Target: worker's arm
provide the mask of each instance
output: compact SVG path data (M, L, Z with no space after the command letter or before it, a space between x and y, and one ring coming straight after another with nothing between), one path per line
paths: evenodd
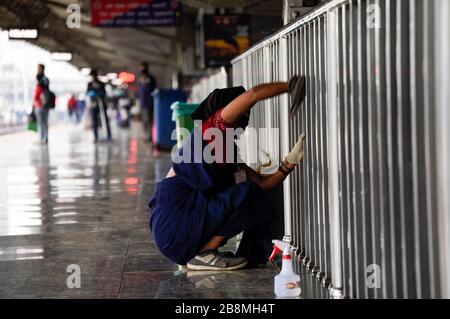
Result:
M259 185L263 191L269 191L282 184L292 170L303 160L304 154L304 147L305 133L303 133L294 147L291 151L287 156L280 166L279 170L275 174L269 175L264 176L259 174L252 169L248 165L243 164L243 168L245 169L247 177L249 180Z
M241 117L248 113L255 104L260 101L288 92L288 83L282 82L284 83L275 83L259 85L245 92L235 99L224 108L221 113L222 118L225 122L233 124L239 121Z
M251 181L259 185L262 190L266 192L271 190L275 188L284 182L288 175L279 170L275 174L269 175L263 175L259 174L247 165L242 164L246 172L247 178ZM297 165L292 164L284 162L287 167L292 171Z

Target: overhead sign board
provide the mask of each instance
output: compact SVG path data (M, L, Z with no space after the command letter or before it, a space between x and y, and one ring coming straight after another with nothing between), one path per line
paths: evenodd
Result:
M175 26L181 24L181 14L182 6L180 2L171 0L91 0L91 25L95 27L138 27L161 26Z
M248 15L238 14L234 14L230 15L203 15L203 22L205 45L205 61L206 67L217 67L225 65L231 61L236 56L250 48L250 18Z

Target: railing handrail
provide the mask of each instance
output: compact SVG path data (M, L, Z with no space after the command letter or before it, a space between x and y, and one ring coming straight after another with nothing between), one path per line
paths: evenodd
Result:
M282 38L294 30L324 14L330 10L337 7L350 1L351 0L332 0L324 3L315 9L300 17L296 20L285 26L275 33L269 36L258 42L246 51L233 59L231 62L233 64L262 48L273 42Z

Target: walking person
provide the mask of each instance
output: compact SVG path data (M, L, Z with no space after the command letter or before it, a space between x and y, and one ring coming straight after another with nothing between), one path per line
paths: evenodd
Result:
M46 145L48 144L48 116L50 107L49 106L49 79L45 75L45 67L43 64L39 64L37 69L37 73L36 77L37 81L33 97L33 106L37 121L39 135L40 139L40 143Z
M67 108L70 120L73 122L75 118L75 123L78 124L80 119L80 112L79 112L77 100L75 99L75 95L71 94L69 99L67 103Z
M92 80L88 83L87 94L90 100L90 111L92 122L92 127L94 135L94 142L97 143L98 141L98 129L101 124L106 131L107 140L111 140L111 132L109 120L107 113L107 107L105 98L106 96L105 84L98 79L98 75L97 70L93 69L90 74Z
M144 61L141 65L141 70L139 90L139 96L143 129L146 141L150 143L152 142L152 136L153 114L153 98L152 94L157 86L156 79L149 71L148 63Z

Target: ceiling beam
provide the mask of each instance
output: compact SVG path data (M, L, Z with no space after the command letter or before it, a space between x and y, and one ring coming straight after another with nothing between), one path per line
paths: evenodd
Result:
M165 34L157 31L151 30L147 28L135 28L133 29L146 34L164 39L169 40L176 43L185 44L189 44L190 42L186 39L179 38L178 36L174 36Z
M151 59L145 58L144 60L148 62L151 65L156 65L166 67L176 67L176 63L173 61L168 60L163 62L158 60ZM137 61L140 63L142 60L142 56L133 52L129 52L125 54L133 60L131 61Z

